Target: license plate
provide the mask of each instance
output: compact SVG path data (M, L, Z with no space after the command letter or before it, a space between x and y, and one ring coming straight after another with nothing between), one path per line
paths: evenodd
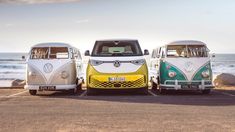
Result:
M181 85L181 88L184 89L198 89L198 85Z
M125 81L125 77L109 77L108 81L111 82L124 82Z
M56 86L39 86L39 90L56 90Z

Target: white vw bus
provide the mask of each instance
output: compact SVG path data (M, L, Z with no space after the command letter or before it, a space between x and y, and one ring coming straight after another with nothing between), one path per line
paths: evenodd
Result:
M82 86L82 77L80 76L82 69L82 63L81 56L79 50L73 47L68 44L62 43L41 43L43 44L38 44L32 47L29 54L27 61L27 65L26 82L25 89L28 89L30 94L32 95L36 95L37 91L41 91L46 90L50 91L63 90L69 90L74 93L76 93Z
M86 78L87 86L87 92L88 94L92 93L94 89L140 89L146 92L148 88L148 70L146 62L139 44L137 40L100 40L95 43L93 50L91 54L87 68L87 80ZM86 51L85 55L88 56L90 55L89 51ZM145 55L149 54L147 50L145 50Z
M158 84L160 93L164 93L167 90L200 90L204 94L209 94L211 89L213 88L211 62L210 63L209 51L205 43L198 41L175 41L164 46L154 49L152 54L150 68L152 70L156 70L156 74L151 77L152 87L153 89L157 89Z

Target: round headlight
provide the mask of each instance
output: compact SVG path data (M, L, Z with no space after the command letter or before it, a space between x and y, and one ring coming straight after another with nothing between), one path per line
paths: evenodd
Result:
M202 72L202 76L203 78L207 78L211 75L210 74L209 70L204 71Z
M61 78L65 79L68 78L69 74L65 71L64 71L62 72L61 73Z
M169 71L168 74L168 76L172 78L176 76L176 72L173 71Z

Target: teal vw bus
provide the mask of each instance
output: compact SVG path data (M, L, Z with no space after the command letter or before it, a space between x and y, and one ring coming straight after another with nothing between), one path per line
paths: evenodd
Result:
M157 70L156 74L152 75L151 78L152 88L156 91L158 87L160 93L164 93L168 90L200 90L204 94L209 94L212 88L213 88L211 62L210 63L209 51L205 43L198 41L187 40L185 41L176 41L155 49L153 51L151 59L150 68L152 70Z

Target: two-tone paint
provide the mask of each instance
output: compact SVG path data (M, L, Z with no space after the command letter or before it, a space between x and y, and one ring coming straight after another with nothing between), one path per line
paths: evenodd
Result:
M77 86L81 86L82 82L81 72L82 70L82 61L80 56L79 50L75 48L68 44L62 43L42 43L36 45L32 47L29 53L26 63L27 63L26 70L26 84L24 88L29 90L31 94L36 94L36 91L41 90L74 90L75 93L77 89ZM31 52L33 48L42 48L44 47L49 48L49 49L53 47L64 47L68 48L68 58L64 59L52 59L48 58L42 59L33 59L29 56L31 56ZM53 89L40 89L44 87L44 88L49 87L47 88L53 87Z
M139 56L118 56L104 57L90 56L87 68L86 77L86 82L88 90L91 89L138 89L142 88L147 89L148 87L148 70L146 61L143 54ZM127 40L100 40L103 41L129 41ZM121 79L124 78L124 80Z
M155 75L153 75L151 79L152 83L155 87L158 85L160 90L164 89L171 90L200 90L208 92L213 88L212 75L211 61L210 60L209 51L207 52L208 56L206 57L175 57L177 58L171 57L167 57L167 47L171 45L201 45L206 46L206 44L202 42L198 41L176 41L163 46L158 48L153 52L152 56L150 69L152 70L156 70Z

